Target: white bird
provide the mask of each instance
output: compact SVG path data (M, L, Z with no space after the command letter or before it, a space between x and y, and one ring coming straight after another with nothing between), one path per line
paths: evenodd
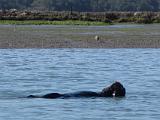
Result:
M101 38L100 37L96 35L95 37L95 41L96 39L97 41Z

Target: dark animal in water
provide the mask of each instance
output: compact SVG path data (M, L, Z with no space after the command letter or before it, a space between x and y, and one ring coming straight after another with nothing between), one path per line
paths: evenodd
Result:
M28 98L42 98L51 99L62 98L66 98L77 97L75 98L82 97L124 97L126 93L126 91L122 84L120 82L116 82L114 83L110 86L105 88L100 92L84 91L77 92L73 93L67 93L63 94L57 93L50 93L42 96L30 95L29 94Z

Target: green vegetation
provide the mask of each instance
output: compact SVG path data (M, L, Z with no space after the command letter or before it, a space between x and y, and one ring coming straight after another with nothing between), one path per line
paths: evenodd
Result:
M17 25L83 25L88 26L92 25L92 26L96 25L94 26L99 25L97 26L104 25L109 25L109 23L102 22L98 22L84 21L72 20L58 21L52 21L38 20L26 20L22 21L16 20L0 20L0 24L4 24Z
M33 9L40 10L59 11L70 11L89 12L97 12L116 11L159 11L160 9L160 0L0 0L0 9L5 10L14 8L20 10L28 9L32 10Z
M25 24L44 25L42 24L49 25L106 25L114 23L127 23L125 22L134 23L140 23L145 24L156 23L160 23L160 10L160 0L0 0L0 24Z
M71 12L43 12L23 11L15 11L9 12L11 11L7 11L5 12L0 12L1 13L0 18L1 21L0 22L2 24L31 24L40 25L44 24L53 25L105 25L117 23L138 23L143 24L160 23L160 12Z

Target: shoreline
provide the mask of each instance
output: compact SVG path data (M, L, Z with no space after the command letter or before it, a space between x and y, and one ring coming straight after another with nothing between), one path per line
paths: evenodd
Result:
M57 21L53 21L39 20L0 20L0 25L75 25L80 26L78 25L85 26L100 26L109 25L113 25L110 23L101 22L95 21L87 21L71 20Z
M59 26L51 25L48 26L44 25L16 25L18 26L10 25L0 25L0 49L17 49L44 48L48 49L55 48L160 48L160 24L153 24L143 25L135 24L137 25L131 24L126 24L128 25L122 24L123 25L117 24L119 25L102 26L104 27L96 26L90 26L92 27L84 26L65 26L57 25ZM95 36L99 36L99 39L96 39Z

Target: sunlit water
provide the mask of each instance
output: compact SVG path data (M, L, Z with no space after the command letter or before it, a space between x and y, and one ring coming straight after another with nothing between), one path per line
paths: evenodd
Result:
M160 49L21 49L5 49L0 51L0 120L108 120L106 119L115 120L155 120L160 118ZM26 98L27 95L34 94L42 95L46 93L55 92L65 93L84 90L99 91L104 87L113 83L116 79L124 84L127 94L125 98L98 98L58 99L51 100L47 99L30 99Z

